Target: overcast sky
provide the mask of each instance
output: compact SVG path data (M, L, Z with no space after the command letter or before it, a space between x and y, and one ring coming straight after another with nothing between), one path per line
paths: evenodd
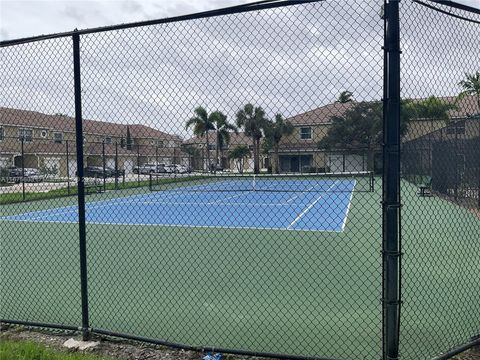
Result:
M334 0L317 3L234 15L82 36L81 45L83 105L84 117L124 123L140 123L188 136L183 125L197 105L206 106L209 111L222 110L233 121L237 110L245 103L252 102L265 108L269 117L280 111L287 117L333 102L342 90L351 90L357 100L378 100L382 97L383 35L383 21L379 18L380 0ZM480 69L478 25L448 17L407 1L402 1L403 96L415 97L455 95L459 90L457 84L466 73ZM0 0L0 32L2 39L7 39L150 19L167 17L239 4L243 0L42 1ZM51 113L66 113L73 116L71 39L64 38L2 49L0 93L0 105ZM470 5L479 5L479 0L469 0Z

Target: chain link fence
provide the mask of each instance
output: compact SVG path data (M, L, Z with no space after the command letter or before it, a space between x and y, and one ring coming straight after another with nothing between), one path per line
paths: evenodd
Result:
M430 1L402 1L396 18L397 1L329 1L262 2L170 19L81 31L2 43L0 122L1 213L0 318L5 322L83 331L85 339L93 332L184 348L292 358L355 359L394 358L399 346L401 359L429 359L466 344L473 345L480 332L479 282L480 246L479 183L480 179L479 18L475 12ZM402 71L398 68L395 26L400 24ZM401 102L397 89L401 78Z

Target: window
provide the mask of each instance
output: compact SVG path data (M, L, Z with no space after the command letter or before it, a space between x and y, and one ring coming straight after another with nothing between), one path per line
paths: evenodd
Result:
M53 137L54 143L62 143L63 141L63 133L59 132L55 132L54 134L53 132Z
M4 140L4 131L3 127L0 127L0 141Z
M300 138L305 140L310 139L312 138L312 134L311 127L301 127L300 130Z
M122 137L120 141L120 146L121 148L125 148L126 144L126 141L124 137Z
M112 142L112 138L110 137L105 137L104 140L105 144L110 145Z
M28 129L22 128L18 130L18 140L21 141L23 140L25 142L32 142L33 138L33 131L32 129Z
M208 147L209 150L215 150L216 146L213 144L209 144Z

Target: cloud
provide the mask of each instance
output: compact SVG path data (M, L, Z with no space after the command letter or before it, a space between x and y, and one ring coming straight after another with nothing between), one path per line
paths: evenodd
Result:
M0 41L9 39L10 37L9 33L6 29L0 28Z
M248 101L263 106L270 117L279 111L287 117L333 102L342 90L352 91L357 100L379 100L383 93L383 22L378 15L377 0L361 0L345 5L339 0L180 22L82 36L81 45L84 117L124 123L142 123L169 132L189 136L184 129L184 123L197 105L206 106L209 111L222 110L233 120L238 109ZM478 57L474 50L480 48L477 26L437 13L413 3L402 3L402 97L416 97L454 95L458 90L455 84L468 72L478 68ZM60 112L72 114L71 41L67 38L1 50L6 54L2 74L0 89L0 105L43 111L50 113ZM170 12L209 8L214 2L190 3L179 1L166 6ZM145 1L140 8L130 3L139 13L157 11L156 4ZM120 9L120 5L108 12L113 18ZM100 11L92 5L88 11ZM36 99L28 97L29 89Z
M76 21L77 22L81 23L84 21L85 17L85 12L80 9L76 7L67 5L63 11L62 13L68 18L70 18Z
M120 8L124 11L132 13L143 12L143 8L142 4L137 1L133 0L129 0L127 1L121 1L120 4Z

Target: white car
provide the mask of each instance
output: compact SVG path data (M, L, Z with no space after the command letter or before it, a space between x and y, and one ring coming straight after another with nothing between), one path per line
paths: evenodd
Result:
M183 165L177 165L179 164L175 165L175 169L177 173L181 173L182 174L187 173L189 172L187 167Z
M165 165L164 168L166 173L176 173L177 171L176 166L171 164L167 165Z

